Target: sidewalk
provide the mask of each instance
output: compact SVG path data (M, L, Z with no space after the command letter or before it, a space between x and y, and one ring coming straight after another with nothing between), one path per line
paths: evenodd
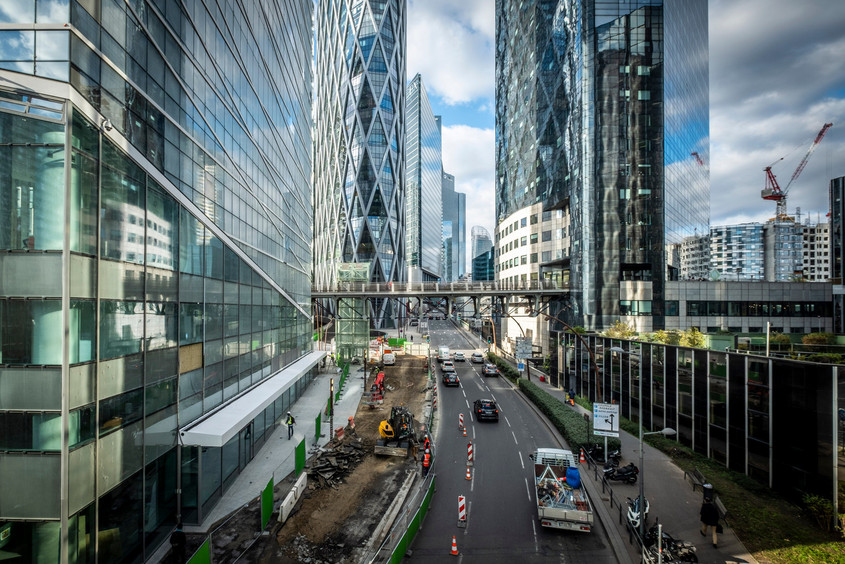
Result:
M693 491L691 484L684 477L684 471L673 464L670 458L659 450L644 443L643 462L639 476L643 481L643 492L650 505L648 525L652 525L657 518L664 526L664 531L674 538L691 542L696 546L699 563L707 564L743 563L758 564L754 558L743 545L732 529L726 526L718 538L718 549L712 546L711 537L701 537L699 513L703 497L700 489ZM622 464L632 462L640 467L639 438L620 430ZM619 524L618 509L615 505L611 512L612 517L606 525L608 529L615 527L624 540L633 561L639 561L638 544L628 544L628 531L625 524ZM612 482L614 500L624 500L628 497L634 498L639 495L639 485L630 485ZM545 382L540 382L538 373L533 371L531 381L562 402L566 399L566 392ZM593 504L601 502L609 508L609 494L605 493ZM573 408L582 413L592 413L577 404ZM588 478L593 479L593 471L587 471Z

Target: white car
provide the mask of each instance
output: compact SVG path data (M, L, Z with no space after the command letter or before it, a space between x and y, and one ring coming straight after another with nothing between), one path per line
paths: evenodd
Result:
M383 356L383 364L386 365L395 365L395 355L392 353L385 353Z
M482 353L478 352L474 352L471 356L471 362L474 363L484 363L484 357Z
M441 368L442 372L446 373L447 372L456 372L455 366L454 365L452 361L444 361L441 366Z
M464 362L465 361L465 357L463 352L455 352L453 355L453 360L457 362L460 361L460 362Z

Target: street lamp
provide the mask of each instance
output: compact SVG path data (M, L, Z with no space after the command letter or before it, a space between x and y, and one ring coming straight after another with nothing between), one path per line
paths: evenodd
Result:
M644 447L643 436L648 435L661 434L665 436L673 436L677 433L674 429L667 427L659 431L649 432L643 432L643 412L642 375L638 378L639 384L639 396L638 400L639 408L639 435L640 463L639 468L642 476L639 482L639 493L638 504L640 517L639 530L640 538L643 539L645 532L645 523L644 472ZM620 347L612 347L608 350L612 352L622 354L631 354L630 352Z

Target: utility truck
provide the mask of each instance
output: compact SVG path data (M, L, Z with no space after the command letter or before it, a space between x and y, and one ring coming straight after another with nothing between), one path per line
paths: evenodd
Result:
M534 461L535 492L540 524L546 527L573 531L590 532L594 521L593 510L581 479L574 455L570 450L551 448L540 448L529 457Z

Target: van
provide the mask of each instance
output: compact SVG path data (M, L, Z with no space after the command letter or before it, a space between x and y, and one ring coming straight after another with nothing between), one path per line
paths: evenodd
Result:
M395 365L395 354L391 352L386 352L388 353L384 353L383 358L382 360L384 365Z
M447 360L451 360L451 357L449 347L442 346L438 348L437 360L440 362Z

